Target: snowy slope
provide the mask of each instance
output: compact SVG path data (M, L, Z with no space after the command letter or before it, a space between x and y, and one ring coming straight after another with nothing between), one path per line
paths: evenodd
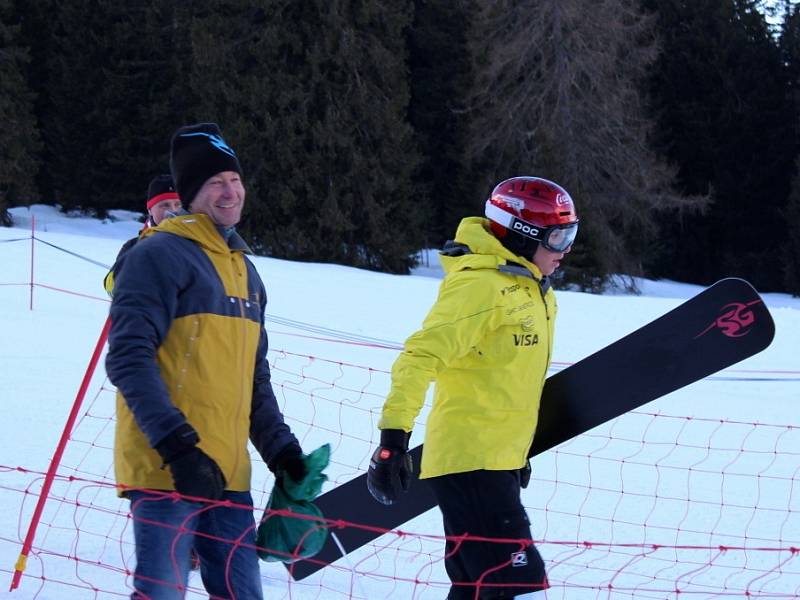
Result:
M800 412L800 358L800 299L774 293L765 296L778 328L771 348L725 372L650 404L642 414L625 417L539 458L534 466L534 480L523 496L553 583L548 598L673 598L670 588L690 587L698 598L722 597L726 590L752 589L754 597L800 597L800 559L782 549L800 546ZM4 412L0 430L0 570L10 578L41 480L33 473L46 470L108 310L101 279L123 240L135 235L139 227L131 213L117 212L107 221L61 215L48 206L12 210L16 226L0 230L0 332L0 395ZM393 276L338 266L255 258L269 295L271 355L287 417L308 450L328 440L334 444L332 480L345 480L365 468L388 371L402 341L419 326L437 292L439 271L434 262L410 276ZM390 547L378 553L375 546L300 583L293 583L279 564L262 565L267 598L442 598L446 584L439 539L415 538L400 540L390 534L379 543ZM22 587L8 598L112 598L130 593L122 564L130 568L130 533L124 529L109 534L116 553L103 555L101 568L78 567L70 556L87 541L74 542L74 534L104 520L100 505L124 512L124 504L101 486L94 511L49 503L45 542L29 561ZM644 281L641 296L560 292L555 361L562 364L576 361L673 308L699 290L695 285ZM88 417L81 419L81 435L65 458L67 466L91 465L91 473L109 473L108 437L113 416L113 394L103 386L102 362L86 397L105 420L95 448L85 449L91 425ZM438 514L432 510L402 529L429 536L442 536ZM706 546L747 546L749 539L774 550L743 550L716 557ZM256 473L257 502L265 502L271 479L263 470ZM59 546L58 511L68 513L65 546ZM33 310L31 303L31 220L35 215L37 240L33 247ZM294 400L292 384L301 378L309 401ZM672 546L666 554L642 548L648 543ZM281 365L291 365L282 384ZM422 422L414 438L421 440Z

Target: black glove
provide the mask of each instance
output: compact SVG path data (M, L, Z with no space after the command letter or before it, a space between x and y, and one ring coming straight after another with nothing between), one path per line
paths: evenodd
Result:
M267 466L275 473L278 481L285 475L295 482L301 482L308 474L308 469L304 460L301 448L294 444L290 444L280 451L273 461Z
M225 477L216 462L198 447L199 437L194 429L187 423L180 426L169 434L156 445L155 449L163 459L165 466L169 467L176 491L183 495L218 500L222 499L226 485Z
M380 445L374 453L371 459L367 474L367 488L376 500L386 505L391 505L397 501L401 492L408 491L413 469L412 457L408 454L408 444L411 433L396 429L383 429L381 433Z

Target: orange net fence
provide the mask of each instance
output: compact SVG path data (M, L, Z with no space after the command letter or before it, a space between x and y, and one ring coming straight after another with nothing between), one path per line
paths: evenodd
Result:
M546 561L550 586L545 597L555 599L800 598L800 419L776 422L705 418L644 408L608 423L535 458L531 483L522 496L531 521L533 540ZM20 587L8 597L35 598L113 598L131 595L134 554L129 501L117 497L113 475L114 389L104 378L101 361L66 443L25 565L14 564L40 498L47 469L39 460L24 464L0 464L0 504L5 514L0 520L0 569L10 580L16 568L25 567ZM284 414L306 452L328 442L332 451L325 492L364 473L377 440L377 421L389 384L389 368L398 348L390 342L363 337L333 339L331 331L307 329L304 334L286 333L294 324L275 320L270 334L273 386ZM450 586L443 564L445 542L438 512L434 508L299 582L279 563L260 563L265 597L295 599L394 598L441 599ZM796 386L798 371L730 371L693 385L693 394L720 403L754 381L768 382L745 393L758 415L757 395L767 393L769 384ZM253 498L257 508L266 506L274 480L253 449ZM43 426L27 433L40 447L53 448L61 431ZM81 292L35 283L1 284L31 287L41 287L49 293L64 291L77 301L103 300ZM186 598L206 598L198 572L191 573ZM323 522L332 536L344 529L369 527L363 523ZM427 405L413 432L417 443L423 439ZM509 541L481 539L485 545ZM515 540L522 547L530 540Z

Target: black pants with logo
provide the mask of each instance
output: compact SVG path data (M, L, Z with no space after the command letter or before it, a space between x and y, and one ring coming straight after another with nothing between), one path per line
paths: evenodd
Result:
M478 470L469 472L446 475L428 479L442 513L445 533L448 537L465 535L486 538L502 538L512 540L531 539L529 520L520 500L520 472ZM518 595L548 588L544 563L535 546L522 543L448 539L445 548L445 566L452 584L447 600L481 600L513 598Z

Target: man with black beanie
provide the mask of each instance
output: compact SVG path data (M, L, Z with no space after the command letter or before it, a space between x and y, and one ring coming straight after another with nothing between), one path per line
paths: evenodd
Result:
M250 251L236 231L246 195L239 160L214 123L205 123L179 128L172 138L170 164L177 192L188 211L143 232L143 238L122 260L111 309L107 375L118 388L115 469L119 492L130 499L137 559L133 598L182 599L187 585L192 546L199 555L204 586L212 597L259 599L263 597L255 543L255 525L250 487L251 465L247 445L250 440L278 480L301 481L308 475L300 446L283 418L271 386L264 321L266 292L254 265L244 255Z

